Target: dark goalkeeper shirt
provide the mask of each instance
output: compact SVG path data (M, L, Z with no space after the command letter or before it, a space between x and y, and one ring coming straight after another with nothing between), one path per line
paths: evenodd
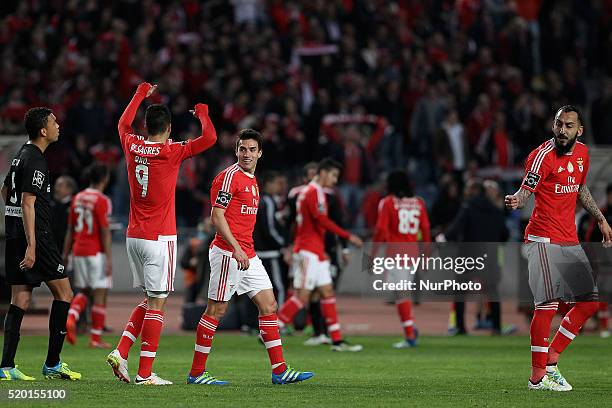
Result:
M41 150L35 145L26 142L22 147L11 163L10 170L3 183L8 189L6 198L5 221L6 239L25 239L25 234L22 215L21 200L22 193L26 192L36 195L35 206L35 233L44 232L51 233L51 191L47 164Z

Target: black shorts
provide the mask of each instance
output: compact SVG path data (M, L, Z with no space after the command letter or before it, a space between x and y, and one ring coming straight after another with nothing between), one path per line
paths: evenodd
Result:
M33 268L28 270L21 270L19 265L24 258L27 245L26 238L8 239L5 241L6 249L5 253L6 281L7 285L21 285L40 286L42 282L66 278L65 269L61 256L50 233L40 233L36 231L36 256Z

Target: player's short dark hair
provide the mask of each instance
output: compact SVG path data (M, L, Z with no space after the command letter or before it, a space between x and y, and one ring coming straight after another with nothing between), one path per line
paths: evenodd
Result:
M48 118L52 113L51 109L44 107L36 107L28 110L24 116L24 126L28 135L29 140L34 140L38 138L40 130L46 127Z
M273 170L269 170L264 173L262 179L262 185L265 186L269 183L274 181L280 176L279 172Z
M406 171L402 170L394 170L389 173L386 181L387 185L387 189L389 193L396 196L400 198L406 197L410 197L414 195L414 190L410 179Z
M240 130L236 143L236 150L237 150L241 140L255 140L258 146L258 150L261 150L263 142L262 136L259 132L255 130L250 128Z
M342 171L343 167L339 162L329 157L323 159L318 163L317 168L317 173L319 173L324 170L325 171L329 171L335 169Z
M579 123L580 126L583 126L584 122L582 113L580 109L573 105L564 105L558 109L556 114L555 115L555 116L560 112L566 113L571 112L575 112L577 116Z
M84 174L90 185L98 184L105 178L109 176L109 171L108 167L102 164L98 163L94 163L85 170Z
M309 162L305 164L302 170L302 175L303 177L307 177L309 172L310 171L314 169L315 171L318 167L318 164L315 162Z
M164 132L168 127L171 123L171 113L168 107L164 105L160 104L151 104L146 110L145 117L145 121L148 133L151 136L160 134Z
M612 193L612 183L609 183L607 186L606 190L606 194L608 194Z

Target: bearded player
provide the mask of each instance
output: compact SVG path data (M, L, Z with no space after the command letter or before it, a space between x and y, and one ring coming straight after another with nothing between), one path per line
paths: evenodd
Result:
M596 219L603 238L604 247L612 245L612 230L596 204L586 184L586 178L589 167L589 155L587 147L577 140L583 133L583 120L580 111L575 106L567 105L557 110L552 127L553 137L531 152L526 163L526 174L518 191L505 197L506 206L510 209L522 208L531 195L535 193L535 207L525 232L525 247L528 259L529 282L535 301L535 311L530 328L532 360L532 370L528 385L528 389L539 390L568 391L573 388L561 374L557 365L559 356L577 335L586 321L598 310L597 291L588 259L578 241L575 223L575 208L577 200ZM550 345L548 339L551 321L557 310L560 300L573 301L576 305L566 314ZM568 290L572 293L572 297L567 299Z
M187 384L224 385L229 383L218 379L205 370L207 360L218 323L227 310L228 302L235 292L239 295L247 294L258 309L260 332L270 360L273 384L284 384L304 381L315 375L310 372L300 372L290 367L284 360L276 312L277 306L270 279L260 259L254 251L253 234L260 197L258 185L254 174L258 160L262 155L262 137L256 130L244 129L240 131L236 145L236 155L239 161L217 175L213 181L210 194L213 205L211 220L217 231L209 251L210 275L207 307L201 318L197 328L195 349L192 367L187 379Z
M141 287L146 294L146 298L133 310L116 350L108 354L107 361L116 376L123 381L130 382L127 364L129 350L137 337L141 335L141 347L138 374L135 379L136 385L166 385L172 383L151 372L163 324L165 303L169 292L173 291L176 266L176 244L175 189L180 166L183 161L206 150L215 143L217 136L213 125L209 118L207 105L197 104L192 112L200 121L203 135L195 139L182 142L174 142L169 138L171 130L171 113L166 105L152 104L146 109L145 120L148 133L148 138L134 134L131 126L141 102L155 91L156 87L148 83L141 83L132 99L121 116L118 126L120 140L125 157L130 189L130 214L126 237L128 259L136 287Z

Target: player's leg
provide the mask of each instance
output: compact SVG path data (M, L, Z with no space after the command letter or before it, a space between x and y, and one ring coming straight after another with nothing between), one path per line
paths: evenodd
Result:
M118 344L117 349L123 359L128 359L129 351L136 340L140 336L144 319L147 309L147 300L146 298L140 302L132 311Z
M70 306L68 318L66 324L67 333L66 338L70 344L75 345L77 340L77 324L80 318L82 312L86 310L87 305L90 292L89 291L90 284L89 275L89 271L91 267L89 260L90 257L80 256L73 257L74 281L74 286L80 291L74 297Z
M284 360L277 315L277 304L273 292L269 289L260 291L255 295L251 299L257 307L259 312L259 325L260 333L269 356L273 373L278 374L283 373L286 369L286 364Z
M278 316L281 324L281 328L288 324L292 323L295 316L304 306L309 300L311 292L315 289L315 281L313 272L314 268L314 263L318 260L316 255L301 250L298 254L294 254L292 267L294 279L293 283L294 293L291 297L282 304L278 312Z
M213 339L220 319L225 315L228 305L228 301L218 301L208 298L207 307L198 324L196 332L196 338L193 361L191 369L187 379L187 384L225 385L229 382L220 380L212 376L206 369L206 362L211 350ZM211 284L215 280L211 271Z
M147 290L147 310L144 317L141 334L141 349L139 363L138 373L135 379L136 384L166 385L171 383L156 376L152 375L152 369L158 347L162 329L166 300L169 292L163 291L151 291Z
M110 345L102 340L101 336L103 332L106 318L106 300L107 288L97 288L93 290L93 305L91 311L91 318L92 324L90 342L90 347L101 348L105 349L110 348Z
M88 301L89 293L89 289L84 287L78 287L79 292L74 296L69 309L68 316L66 324L66 329L67 333L66 338L70 344L75 345L77 340L77 323L79 322L81 313L86 309Z
M414 324L413 314L412 310L413 304L410 297L410 293L407 292L397 293L395 301L396 308L402 327L404 334L404 340L393 345L394 348L409 348L417 346ZM405 281L411 281L414 279L414 275L409 270L399 269L391 269L387 275L387 281L395 283Z
M556 366L559 356L579 333L582 327L587 320L596 313L599 307L599 302L595 301L577 301L574 306L566 315L563 319L555 336L549 348L547 362L547 366Z
M227 311L228 303L235 291L242 272L238 270L236 261L231 257L231 253L215 246L209 250L210 275L207 307L197 326L193 360L191 369L186 382L190 384L224 385L228 382L219 380L206 371L206 362L211 350L213 340L219 321Z
M129 351L136 340L140 335L145 315L147 311L147 299L145 298L133 309L117 346L107 357L107 362L111 367L116 377L125 382L130 383L127 358L128 360Z
M97 256L91 257L92 264L91 273L90 272L93 298L93 305L91 309L91 320L92 324L90 342L90 347L101 348L110 348L110 345L102 340L101 336L104 330L106 314L106 303L107 291L112 285L112 280L111 276L107 276L105 264L106 259L104 254L98 252Z
M551 322L559 307L558 297L552 284L553 273L550 267L549 252L553 252L557 249L545 243L527 243L525 247L528 261L529 277L529 285L535 301L535 308L530 327L530 337L532 361L531 375L528 382L528 389L543 390L565 391L568 387L559 384L547 375L546 365L548 356L549 344L548 340L550 331Z
M54 297L49 318L49 337L47 358L43 367L43 374L45 378L77 380L81 379L81 374L73 371L69 369L66 363L61 362L60 356L66 334L66 324L71 302L73 298L73 293L68 278L62 278L45 282L50 290Z
M531 349L532 361L532 369L530 379L531 383L536 384L540 382L546 373L546 367L549 345L548 341L551 322L557 311L558 305L557 301L552 301L536 305L530 328Z
M0 379L5 380L34 380L34 378L24 374L15 367L15 357L20 338L20 330L24 314L29 307L31 300L33 285L28 283L28 278L35 278L27 271L20 269L20 263L24 256L27 245L26 239L9 239L5 241L5 267L7 284L11 286L11 302L5 318L4 329L4 338L2 362L0 364Z
M271 365L272 373L271 377L273 384L283 384L303 381L311 378L314 374L310 372L300 372L290 367L284 361L282 345L277 314L277 304L269 277L261 261L258 257L250 258L250 265L243 277L238 283L237 288L238 295L246 293L256 306L259 313L259 322L260 334L267 351Z
M317 289L321 297L321 309L326 324L327 330L332 341L332 351L362 351L362 345L351 345L346 342L343 337L340 324L337 315L337 309L335 293L333 287L329 260L322 261L317 258L310 258L310 267L308 272L314 285Z
M561 284L556 285L563 287L565 291L573 294L574 305L563 318L559 328L552 341L549 348L547 362L547 375L568 389L572 388L561 374L557 365L559 356L579 333L584 323L596 313L599 307L597 288L595 283L594 272L584 251L580 245L563 248L563 252L555 257L557 274L561 277Z
M176 268L176 239L154 241L140 240L143 248L145 261L143 270L144 278L144 285L147 292L147 310L144 317L141 334L141 348L138 374L135 379L135 384L165 385L172 383L152 374L152 368L156 355L163 325L166 300L170 292L174 290L174 272Z
M331 340L327 335L326 325L321 311L320 296L318 290L311 293L308 307L308 311L310 315L311 322L313 330L313 334L311 338L307 339L304 343L304 345L313 346L324 344L331 344Z
M21 373L15 366L15 357L20 338L20 329L24 314L29 307L31 301L32 291L33 287L26 285L11 285L11 303L5 317L4 328L4 340L2 360L0 367L0 379L5 380L34 380L34 378Z
M408 348L417 346L416 339L416 333L414 325L414 321L412 311L413 304L407 293L402 293L396 301L396 308L404 333L404 340L394 344L394 348Z
M338 320L336 300L335 294L330 276L323 273L318 281L318 283L322 285L317 288L321 296L321 304L322 312L327 328L330 337L332 341L332 351L350 351L354 352L361 351L363 347L357 344L350 344L345 341L341 331L341 326ZM326 268L324 265L322 269Z

